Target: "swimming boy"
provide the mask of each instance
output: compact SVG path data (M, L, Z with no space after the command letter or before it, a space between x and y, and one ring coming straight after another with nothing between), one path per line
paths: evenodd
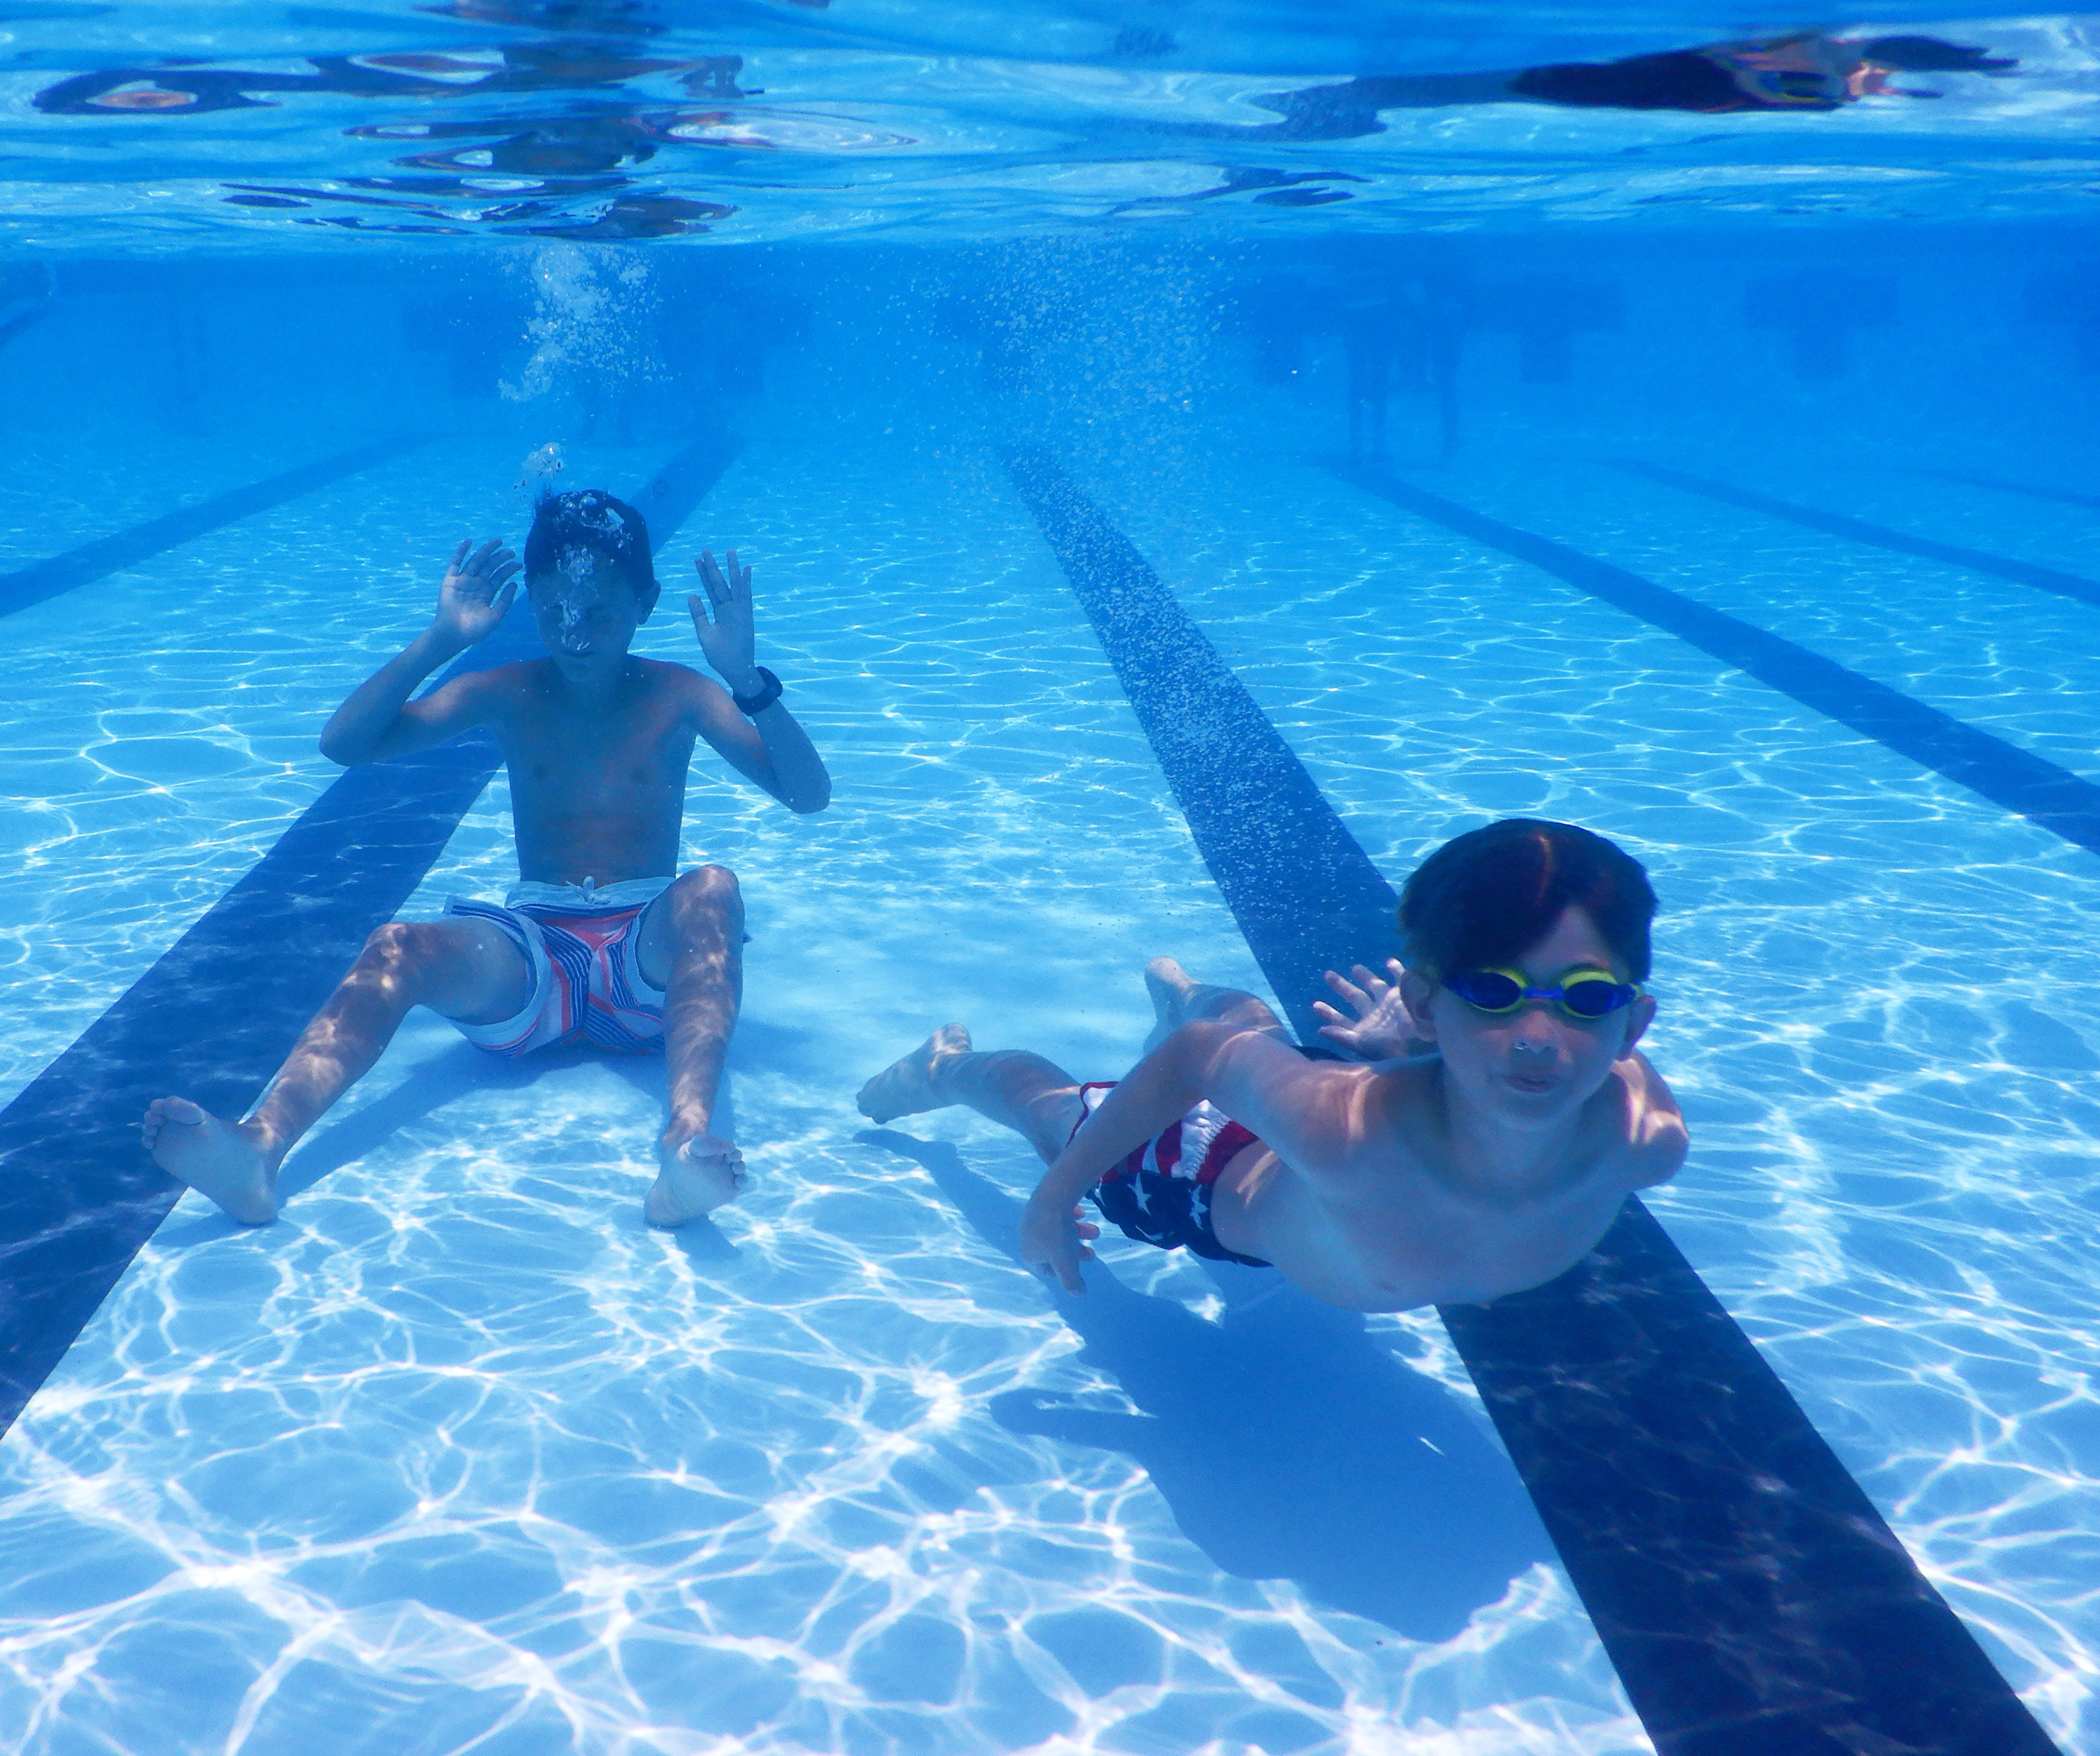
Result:
M1564 823L1512 818L1458 838L1428 858L1405 887L1399 914L1408 963L1391 986L1360 968L1357 983L1328 977L1357 1020L1327 1007L1322 1034L1371 1064L1308 1058L1288 1043L1273 1013L1251 994L1195 984L1169 959L1146 971L1158 1019L1145 1057L1121 1083L1084 1084L1027 1051L974 1052L964 1030L951 1024L862 1088L858 1107L878 1122L960 1103L1024 1134L1049 1165L1021 1222L1021 1260L1077 1294L1098 1227L1077 1219L1082 1193L1131 1238L1216 1259L1275 1268L1310 1295L1345 1308L1383 1312L1442 1303L1480 1303L1548 1281L1576 1264L1604 1236L1630 1191L1667 1180L1680 1166L1688 1141L1679 1106L1636 1046L1655 1011L1644 991L1654 898L1640 864L1606 840ZM1399 1059L1411 1040L1435 1052Z
M723 1060L741 999L743 908L735 876L720 865L677 872L686 783L695 739L704 739L738 772L799 814L823 810L831 785L822 761L783 702L779 679L756 664L749 571L730 550L726 570L706 551L695 563L708 599L687 598L702 652L723 682L629 652L660 595L642 515L611 495L586 490L541 500L524 549L524 586L547 657L466 673L411 699L422 679L497 629L517 591L517 558L496 542L460 545L443 578L431 625L348 697L321 734L322 752L347 767L416 752L486 726L508 763L521 881L503 906L455 899L443 921L382 925L246 1118L228 1122L179 1096L156 1100L143 1118L144 1141L158 1163L245 1224L265 1224L277 1213L276 1170L289 1148L377 1058L413 1005L428 1006L491 1053L513 1057L561 1043L668 1057L670 1112L644 1214L653 1224L676 1226L734 1199L746 1181L741 1154L712 1127Z

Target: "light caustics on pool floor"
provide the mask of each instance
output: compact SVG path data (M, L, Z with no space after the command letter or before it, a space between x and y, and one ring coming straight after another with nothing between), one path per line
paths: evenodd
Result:
M735 1119L763 1180L718 1234L667 1240L638 1223L657 1095L648 1070L584 1061L492 1074L441 1030L417 1027L288 1171L305 1187L276 1228L238 1234L191 1198L164 1227L12 1435L0 1720L23 1749L328 1747L347 1716L401 1749L925 1749L1639 1750L1648 1746L1432 1318L1338 1326L1132 1246L1077 1330L1004 1258L1001 1239L1031 1168L1015 1144L947 1115L871 1137L849 1105L863 1074L946 1016L1096 1074L1127 1062L1146 1025L1138 968L1163 949L1216 980L1258 982L1081 615L989 452L885 464L753 449L731 467L681 540L726 529L765 562L767 648L832 759L846 810L799 823L713 780L695 786L690 852L736 867L752 902L751 1006L735 1056ZM1386 873L1486 815L1540 810L1624 837L1652 861L1665 899L1657 1051L1695 1115L1698 1157L1656 1209L2045 1723L2078 1749L2095 1637L2077 1568L2092 1493L2077 1457L2092 1409L2081 1211L2090 1199L2089 1005L2047 973L2084 943L2089 858L1604 605L1287 459L1223 451L1167 501L1101 465L1084 485L1169 581ZM51 752L23 782L67 826L22 850L36 911L10 925L27 992L10 1090L55 1053L313 796L310 703L342 691L415 607L434 495L469 521L496 517L496 462L461 454L439 480L390 465L360 486L360 541L389 559L361 620L322 588L277 601L261 642L242 574L325 540L326 496L274 513L223 549L156 560L130 589L161 655L142 681L117 633L26 611L17 714ZM1479 470L1448 488L1461 501L1687 591L2089 775L2040 696L2088 699L2075 603L1935 573L1947 623L1878 631L1873 590L1785 528L1645 487L1615 531L1575 470L1548 484ZM1276 1369L1305 1350L1429 1444L1384 1478L1428 1498L1397 1509L1347 1485L1363 1436ZM509 881L501 782L469 814L410 910ZM71 750L38 717L66 677L108 700ZM1472 1533L1494 1566L1407 1577L1443 1524ZM155 620L153 571L210 567L221 585ZM1977 498L1935 493L1876 515L1941 534ZM228 646L263 686L224 708ZM1994 673L1965 631L1969 607L1992 628ZM1710 576L1723 527L1736 597ZM606 456L624 480L660 460ZM646 650L684 651L668 620Z

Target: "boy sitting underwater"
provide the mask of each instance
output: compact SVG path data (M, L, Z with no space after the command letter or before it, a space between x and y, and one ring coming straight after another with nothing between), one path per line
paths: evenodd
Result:
M1325 1006L1323 1035L1374 1061L1372 1066L1312 1058L1289 1044L1274 1014L1251 994L1194 984L1171 960L1156 960L1145 973L1158 1017L1147 1054L1122 1082L1085 1084L1027 1051L974 1052L962 1026L951 1025L862 1088L858 1108L877 1122L960 1103L1025 1135L1049 1166L1021 1221L1021 1260L1077 1294L1098 1227L1078 1218L1083 1193L1132 1238L1255 1266L1272 1265L1315 1298L1363 1312L1489 1300L1549 1281L1577 1263L1605 1233L1629 1192L1672 1177L1688 1146L1682 1115L1661 1078L1635 1048L1655 1012L1644 991L1654 898L1641 865L1606 840L1564 823L1512 818L1459 837L1431 855L1405 885L1399 914L1408 965L1392 987L1360 968L1357 984L1328 977L1357 1020ZM1433 1045L1434 1056L1398 1060L1410 1039Z
M687 598L702 651L727 688L683 666L632 656L629 646L660 596L645 522L631 506L588 490L541 499L524 549L524 584L546 658L467 673L412 700L422 679L497 629L516 593L517 558L496 542L460 545L443 578L432 624L351 695L322 731L322 753L348 767L422 750L485 725L496 735L508 766L521 879L504 906L455 899L444 921L384 924L302 1037L248 1118L227 1122L178 1096L156 1100L143 1118L144 1141L158 1164L245 1224L267 1223L278 1210L275 1176L288 1149L377 1058L414 1004L430 1007L480 1048L506 1057L580 1040L616 1052L667 1055L670 1116L660 1142L660 1171L644 1204L651 1224L675 1226L735 1198L746 1179L738 1149L712 1132L712 1110L741 995L743 910L735 876L713 864L676 873L686 788L695 739L703 739L736 770L799 814L823 810L831 785L821 759L781 700L779 681L755 663L749 571L730 550L726 571L706 552L695 563L712 611Z

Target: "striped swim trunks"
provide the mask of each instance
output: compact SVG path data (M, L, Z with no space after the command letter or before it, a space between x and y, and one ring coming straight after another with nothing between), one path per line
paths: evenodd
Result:
M477 899L452 899L447 906L450 917L488 920L517 943L532 968L532 987L523 1008L511 1019L486 1026L452 1021L468 1041L493 1054L512 1058L557 1044L587 1043L615 1053L646 1054L662 1052L664 994L644 979L638 964L639 930L646 910L674 880L664 876L602 886L522 883L514 888L501 907Z
M1219 1241L1210 1211L1214 1185L1224 1167L1244 1148L1259 1142L1251 1132L1204 1101L1110 1169L1089 1193L1102 1216L1132 1239L1167 1249L1185 1248L1199 1256L1254 1267L1269 1267L1268 1262L1232 1251ZM1080 1088L1083 1123L1118 1082L1088 1082Z

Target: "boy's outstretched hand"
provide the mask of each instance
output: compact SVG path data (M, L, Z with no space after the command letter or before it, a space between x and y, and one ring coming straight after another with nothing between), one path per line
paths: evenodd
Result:
M492 538L470 553L471 540L461 541L441 582L438 607L433 624L434 631L462 646L476 645L499 627L515 597L519 563L514 554Z
M1086 1290L1079 1264L1095 1257L1089 1242L1101 1235L1101 1227L1083 1217L1083 1209L1075 1205L1067 1217L1054 1206L1032 1198L1025 1208L1020 1229L1020 1256L1024 1265L1033 1272L1052 1277L1070 1294L1083 1294Z
M1419 1035L1403 999L1400 982L1403 969L1397 960L1389 960L1388 968L1392 978L1389 982L1361 964L1353 967L1353 982L1330 970L1324 977L1331 991L1348 1004L1355 1016L1353 1021L1326 1002L1314 1002L1312 1010L1323 1021L1318 1035L1367 1061L1403 1057Z
M754 695L761 683L755 660L755 637L750 588L751 568L740 566L734 549L726 551L726 570L717 565L711 552L704 550L694 563L706 595L688 594L688 604L704 657L735 695Z

